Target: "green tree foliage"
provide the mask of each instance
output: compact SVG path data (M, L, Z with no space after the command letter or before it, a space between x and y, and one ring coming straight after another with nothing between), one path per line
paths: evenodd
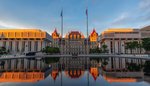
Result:
M45 58L45 63L48 64L54 63L58 62L60 58L58 57L53 57L49 58Z
M90 48L90 53L101 53L102 51L98 46L97 48L91 49Z
M143 39L142 40L142 44L143 48L147 51L150 51L150 38L145 38Z
M60 52L59 48L55 47L50 47L48 46L41 51L44 52L48 54L51 54L60 53Z
M138 41L134 41L130 42L127 42L125 48L125 49L129 49L132 55L133 51L133 50L137 49L141 49L140 50L141 53L142 44L137 42Z
M150 61L146 61L144 66L144 70L145 74L150 74Z
M90 49L90 53L108 53L107 45L103 44L101 48L97 47L93 49Z
M7 54L6 48L4 47L0 47L0 55Z
M139 51L140 55L141 53L142 47L143 49L142 43L138 43L138 47L137 47Z
M108 53L108 48L107 50L108 46L104 44L103 44L101 48L102 48L102 52L104 53Z
M135 63L127 63L127 69L130 71L140 71L142 67L142 66Z

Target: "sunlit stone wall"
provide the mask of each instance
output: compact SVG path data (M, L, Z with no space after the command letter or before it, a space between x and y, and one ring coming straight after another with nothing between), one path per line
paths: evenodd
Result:
M1 29L0 32L0 47L5 47L7 51L8 51L13 54L19 53L23 53L32 52L40 51L47 46L50 46L50 44L52 40L51 36L46 32L36 29Z

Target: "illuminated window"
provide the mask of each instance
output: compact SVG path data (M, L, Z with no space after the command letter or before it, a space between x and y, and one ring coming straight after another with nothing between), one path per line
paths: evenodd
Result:
M76 39L76 35L74 35L74 39Z
M70 39L72 39L72 35L70 35Z

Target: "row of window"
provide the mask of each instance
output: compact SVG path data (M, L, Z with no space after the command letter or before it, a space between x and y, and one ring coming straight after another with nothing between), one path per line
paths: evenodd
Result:
M28 44L25 44L25 41L22 41L21 44L20 43L18 42L20 41L15 41L15 46L13 46L13 41L9 41L8 46L6 43L6 41L2 41L4 42L1 42L3 47L6 47L4 48L8 47L8 48L11 52L13 49L13 47L15 47L15 51L20 52L18 51L24 52L25 51L25 47L28 47L28 51L31 51L32 47L32 42L30 41L28 41ZM38 43L38 41L35 41L34 44L34 50L37 51L38 51L38 46L39 48ZM40 44L41 48L42 50L42 42L40 43L41 45ZM22 50L21 48L21 50L19 49L20 45L21 45Z
M115 32L115 34L139 34L139 32Z
M0 37L45 37L45 33L43 32L1 32L0 35Z

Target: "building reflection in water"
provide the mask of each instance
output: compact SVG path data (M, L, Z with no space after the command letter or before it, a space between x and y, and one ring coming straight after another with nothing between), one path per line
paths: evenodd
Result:
M92 78L95 82L101 76L102 76L104 80L108 81L109 83L116 82L136 82L142 80L144 75L142 70L135 71L135 70L132 71L128 69L130 65L130 63L133 63L139 65L143 65L145 61L144 60L136 59L128 59L122 58L124 59L116 58L104 58L106 59L98 58L83 58L85 57L79 58L68 58L65 57L61 58L55 58L54 62L53 59L17 59L1 60L0 63L0 82L36 82L44 79L49 75L55 81L56 81L58 76L60 76L61 84L61 86L62 86L63 81L63 77L66 77L70 79L78 79L84 76L86 73L87 71L87 84L88 86L91 79L88 78Z
M46 65L43 59L10 59L8 60L1 60L0 63L0 82L37 82L37 81L45 79L49 74L50 73L50 69L48 65Z
M75 79L80 78L84 75L85 71L88 71L89 73L93 78L96 82L97 79L100 75L103 76L104 79L109 82L135 82L139 81L143 79L144 74L142 70L136 71L133 70L133 71L128 70L129 63L134 63L138 65L143 65L145 61L140 59L128 59L122 58L124 59L114 58L104 58L106 59L98 58L60 58L58 62L56 63L51 64L52 66L52 71L51 75L55 81L60 72L64 71L65 78L66 77L67 77L71 79Z

